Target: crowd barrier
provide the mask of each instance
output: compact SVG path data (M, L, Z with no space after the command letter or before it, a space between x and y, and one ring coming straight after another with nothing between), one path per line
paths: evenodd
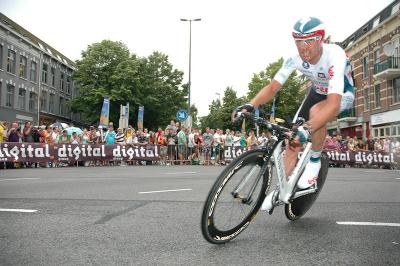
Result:
M70 163L90 161L111 161L115 162L122 161L129 161L151 162L155 161L159 164L226 164L244 152L249 148L236 147L232 146L226 147L219 146L203 147L188 147L185 145L170 145L166 146L148 145L120 145L116 144L112 145L102 144L53 144L31 143L16 143L4 142L0 144L0 162L38 163L51 162ZM369 151L348 151L344 152L332 151L326 151L332 164L343 165L364 165L387 166L391 167L399 165L400 157L395 153L389 153Z

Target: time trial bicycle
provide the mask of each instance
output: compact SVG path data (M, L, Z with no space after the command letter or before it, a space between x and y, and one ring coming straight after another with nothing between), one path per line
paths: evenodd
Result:
M285 205L285 213L287 218L292 221L296 220L303 216L311 207L320 193L325 182L328 171L329 161L327 154L323 152L321 156L321 168L317 180L310 188L303 190L297 189L297 183L310 157L311 142L306 142L295 167L290 176L286 178L283 160L283 154L288 141L295 135L295 131L278 124L259 117L255 117L248 113L237 112L235 117L241 119L245 118L254 120L255 124L265 127L272 134L268 142L261 146L245 152L236 158L222 171L213 185L208 195L203 208L201 220L201 230L205 239L214 244L223 244L233 239L241 233L250 223L254 219L270 189L274 172L278 183L273 191L271 215L276 206ZM305 120L300 118L293 125L300 126Z

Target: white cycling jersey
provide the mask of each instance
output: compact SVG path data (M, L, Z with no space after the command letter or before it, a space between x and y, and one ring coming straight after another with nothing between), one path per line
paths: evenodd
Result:
M297 69L311 80L313 84L313 89L320 94L325 95L333 93L342 95L346 92L350 92L354 94L353 81L351 74L351 67L349 59L342 48L335 44L323 44L323 51L320 59L318 63L314 65L302 60L298 54L287 59L285 61L281 69L277 73L274 78L278 82L283 85L292 72Z

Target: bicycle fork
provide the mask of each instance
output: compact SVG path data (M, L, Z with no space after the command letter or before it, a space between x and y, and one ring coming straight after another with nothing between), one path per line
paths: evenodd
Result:
M253 200L252 197L253 194L259 181L263 176L266 170L267 172L268 170L268 163L264 162L264 163L261 168L259 165L255 165L255 166L250 168L246 173L244 178L239 182L235 188L231 193L234 198L238 198L241 199L242 203L247 204L251 204ZM252 184L248 193L246 197L242 195L241 196L239 192L243 189L246 184L255 173L257 173L257 175Z

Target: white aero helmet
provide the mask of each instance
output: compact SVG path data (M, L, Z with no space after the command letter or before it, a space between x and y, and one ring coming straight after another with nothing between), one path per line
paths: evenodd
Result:
M320 36L320 39L321 43L324 39L325 35L325 27L322 21L317 18L313 17L307 17L299 20L294 24L292 35L294 39L306 39L318 36Z

